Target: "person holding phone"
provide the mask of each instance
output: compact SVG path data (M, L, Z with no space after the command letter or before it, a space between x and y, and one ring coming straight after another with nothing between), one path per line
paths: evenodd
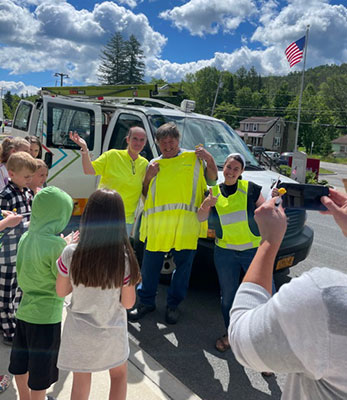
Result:
M282 286L275 296L271 297L272 274L274 261L287 227L287 219L282 206L275 207L276 199L271 199L255 211L255 219L262 237L262 241L236 295L230 314L229 340L236 359L243 365L257 371L261 371L265 369L288 374L287 379L282 395L282 400L306 400L310 399L341 400L347 398L347 382L346 378L347 354L347 274L328 268L314 268ZM321 202L328 210L320 213L332 215L347 238L347 195L330 188L328 196L323 196Z
M241 271L246 272L255 254L261 240L258 229L254 220L254 210L266 201L261 193L262 187L254 183L241 179L245 168L245 157L239 153L232 153L226 159L223 166L224 182L211 188L210 192L201 205L198 211L198 218L201 223L210 217L216 230L216 238L214 256L214 261L218 276L221 292L221 308L227 333L229 323L229 314L240 280ZM223 352L231 348L226 333L216 341L216 347L218 351ZM273 284L273 293L276 288Z

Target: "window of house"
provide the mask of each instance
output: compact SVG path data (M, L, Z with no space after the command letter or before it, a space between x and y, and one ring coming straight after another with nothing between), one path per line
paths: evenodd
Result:
M340 152L345 153L343 152L347 152L347 146L343 145L340 145Z
M273 140L273 146L275 147L279 147L281 143L281 138L279 137L274 137Z
M280 133L281 131L281 126L282 125L278 124L276 126L276 133Z
M245 131L249 131L249 124L247 123L245 123L244 126Z
M259 124L255 123L253 125L253 131L257 131L258 129L258 125Z

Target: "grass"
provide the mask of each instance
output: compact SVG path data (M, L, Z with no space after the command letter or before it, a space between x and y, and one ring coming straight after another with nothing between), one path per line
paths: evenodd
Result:
M334 171L329 170L324 168L320 168L319 170L319 174L334 174Z
M307 154L308 158L311 158L318 159L324 162L327 162L339 164L347 164L347 157L343 158L339 158L330 156L325 156L318 154ZM301 151L305 151L305 148L303 147L299 147L298 150Z

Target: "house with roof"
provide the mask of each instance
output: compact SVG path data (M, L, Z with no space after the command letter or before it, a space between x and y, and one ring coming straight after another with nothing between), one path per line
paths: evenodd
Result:
M240 128L235 130L239 136L244 140L246 144L254 146L261 146L268 150L277 151L277 152L290 151L294 148L295 135L295 131L290 131L283 118L279 117L250 117L240 121Z
M347 157L347 135L343 135L345 136L340 136L340 137L331 141L333 154L336 156L343 157Z

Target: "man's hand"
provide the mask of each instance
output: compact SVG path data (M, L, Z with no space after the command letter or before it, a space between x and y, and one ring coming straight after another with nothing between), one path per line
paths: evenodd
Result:
M146 197L151 180L158 174L159 170L159 163L155 162L154 162L150 164L149 164L143 181L143 185L142 194Z
M74 132L70 131L69 134L69 136L70 140L71 140L79 146L81 147L82 151L87 151L88 149L86 141L78 135L78 134L75 130Z
M275 245L279 247L286 231L287 225L287 218L281 205L276 207L275 204L276 199L274 198L264 203L258 208L255 211L255 220L258 226L260 234L262 238L262 242L267 242L272 245Z
M145 180L149 182L158 174L159 170L159 163L155 162L149 164L146 172L145 179Z
M328 211L322 211L321 214L327 214L332 215L344 234L347 238L347 195L336 190L329 188L329 197L325 196L321 197L321 203L327 207Z
M203 147L201 146L197 147L196 146L195 152L196 156L200 159L205 160L207 162L214 158L212 158L212 155Z

